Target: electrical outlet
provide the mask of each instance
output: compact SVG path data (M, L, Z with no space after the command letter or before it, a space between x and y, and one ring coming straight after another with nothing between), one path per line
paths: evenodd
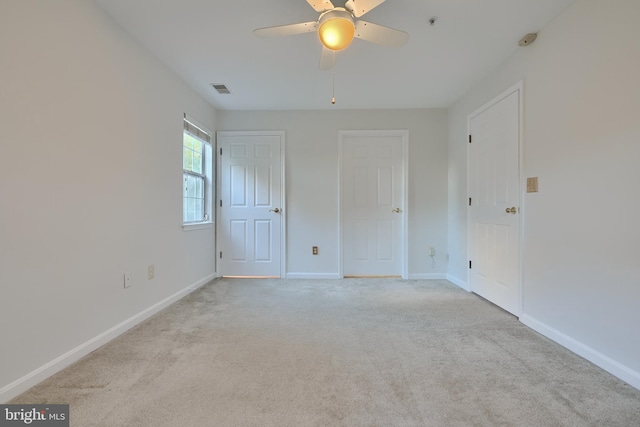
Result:
M314 255L318 255L318 246L312 246L312 254Z
M434 257L436 255L435 248L433 247L429 247L428 250L428 254L430 257Z
M152 264L148 266L147 276L149 281L155 277L155 271L154 264Z
M127 272L124 275L124 288L127 288L131 286L132 284L131 273Z

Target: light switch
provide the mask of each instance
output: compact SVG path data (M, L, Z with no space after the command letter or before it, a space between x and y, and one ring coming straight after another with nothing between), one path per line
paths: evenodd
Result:
M538 177L530 177L532 178L527 178L527 193L533 193L538 192Z

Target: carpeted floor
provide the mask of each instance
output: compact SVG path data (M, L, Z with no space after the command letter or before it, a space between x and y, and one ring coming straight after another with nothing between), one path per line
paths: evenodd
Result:
M463 291L445 281L419 281L352 279L323 281L223 279L211 283L17 398L10 403L70 403L71 426L405 426L640 426L640 392L519 323L517 319L476 296Z

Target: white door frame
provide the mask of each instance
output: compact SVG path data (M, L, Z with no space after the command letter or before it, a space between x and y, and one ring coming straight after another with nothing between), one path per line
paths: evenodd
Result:
M286 256L287 252L286 229L286 217L287 213L286 194L286 176L285 151L286 147L285 134L285 130L280 131L216 131L216 148L217 166L216 183L217 195L216 206L216 217L218 220L221 216L220 198L222 193L221 184L221 176L222 170L221 163L220 148L218 144L218 135L227 136L279 136L281 141L281 148L280 152L281 162L281 182L280 186L281 196L281 210L280 219L281 223L280 250L280 255L281 259L280 266L280 278L286 277ZM220 271L219 253L221 249L220 239L221 233L220 226L220 221L216 221L216 262L218 266L217 271L217 276L222 277L225 271Z
M338 190L339 230L339 245L338 249L339 259L339 277L344 279L344 270L343 253L344 249L343 228L342 186L343 178L342 174L344 142L344 137L362 137L371 136L375 137L386 136L397 136L401 137L402 145L402 181L401 186L402 190L402 204L401 209L404 214L401 218L401 235L400 254L402 258L402 279L408 279L408 189L408 146L409 134L408 130L339 130L339 169Z
M518 117L519 122L518 127L518 136L519 142L518 149L519 199L518 232L519 236L518 259L518 283L516 284L518 293L518 304L516 316L520 317L524 311L524 294L523 290L524 276L523 266L524 242L524 217L525 209L524 196L526 188L526 181L523 168L524 130L523 98L524 86L523 81L520 81L476 110L467 117L467 135L471 135L471 123L472 119L491 107L514 93L518 93L519 108ZM468 206L467 208L467 260L471 260L471 228L469 223ZM469 171L470 167L469 150L467 145L467 193L471 187ZM471 271L467 268L467 283L466 290L471 292Z

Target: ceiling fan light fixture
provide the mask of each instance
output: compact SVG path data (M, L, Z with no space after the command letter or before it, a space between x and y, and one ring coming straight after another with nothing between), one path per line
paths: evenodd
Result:
M344 49L350 44L354 37L355 33L355 27L352 15L346 10L334 10L327 12L320 17L318 30L318 34L322 44L327 48L336 51Z

